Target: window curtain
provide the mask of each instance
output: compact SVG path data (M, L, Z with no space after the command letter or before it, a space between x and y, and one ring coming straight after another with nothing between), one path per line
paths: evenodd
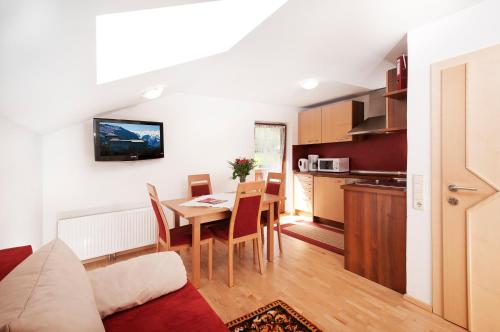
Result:
M255 158L257 161L257 172L261 172L264 181L265 180L268 172L282 172L284 152L285 150L285 146L286 126L279 124L265 124L255 123Z

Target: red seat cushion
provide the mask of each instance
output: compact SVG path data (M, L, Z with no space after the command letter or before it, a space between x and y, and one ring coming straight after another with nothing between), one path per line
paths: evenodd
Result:
M25 259L32 254L32 247L29 245L25 246L17 247L5 249L0 250L0 281L8 274L18 265Z
M268 194L277 195L279 195L280 191L281 183L277 182L272 182L268 181L266 185L266 190L264 191Z
M191 188L191 196L193 197L197 197L210 194L210 188L208 184L199 184L197 185L192 185Z
M230 221L231 220L227 219L224 221L222 221L215 225L211 227L212 233L213 233L215 237L225 240L228 240L229 236L229 226Z
M131 309L117 313L107 317L103 320L104 326L106 331L118 331L123 332L134 331L144 331L148 332L165 331L177 331L206 332L229 331L215 312L197 290L188 282L184 287L177 291L163 296Z
M192 245L192 225L186 225L178 227L170 229L170 236L171 246ZM213 237L212 231L209 229L201 226L200 236L200 240L205 240Z

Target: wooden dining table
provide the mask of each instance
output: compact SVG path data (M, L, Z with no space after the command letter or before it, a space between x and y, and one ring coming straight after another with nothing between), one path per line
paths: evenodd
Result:
M168 208L174 213L174 221L175 227L180 227L180 217L187 219L192 226L192 271L191 282L196 288L200 288L200 234L201 224L219 220L228 219L231 217L231 212L228 208L214 207L200 207L182 206L183 203L192 200L189 198L178 199L162 201L162 205ZM280 199L279 195L264 194L261 207L262 211L268 214L268 220L273 220L274 210L278 208L278 203ZM272 263L274 255L274 222L267 222L267 258Z

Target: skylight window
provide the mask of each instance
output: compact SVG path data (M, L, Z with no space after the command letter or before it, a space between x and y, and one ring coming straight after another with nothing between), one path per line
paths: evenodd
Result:
M221 0L176 6L96 16L96 39L97 85L195 60L227 51L283 5L288 0Z

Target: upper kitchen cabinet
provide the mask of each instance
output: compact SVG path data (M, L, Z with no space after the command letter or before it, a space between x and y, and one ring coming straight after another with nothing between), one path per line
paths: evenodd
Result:
M353 137L347 134L352 128L360 123L364 120L364 106L362 102L354 101L345 101L324 106L322 109L321 124L322 127L321 132L321 143L328 143L352 141Z
M363 121L364 115L364 108L362 102L354 101L344 101L305 111L299 113L299 144L313 144L352 141L352 137L346 134L352 128Z
M298 117L299 125L299 144L314 144L321 143L321 132L322 126L321 124L322 112L321 108L316 108L309 110L300 112Z

